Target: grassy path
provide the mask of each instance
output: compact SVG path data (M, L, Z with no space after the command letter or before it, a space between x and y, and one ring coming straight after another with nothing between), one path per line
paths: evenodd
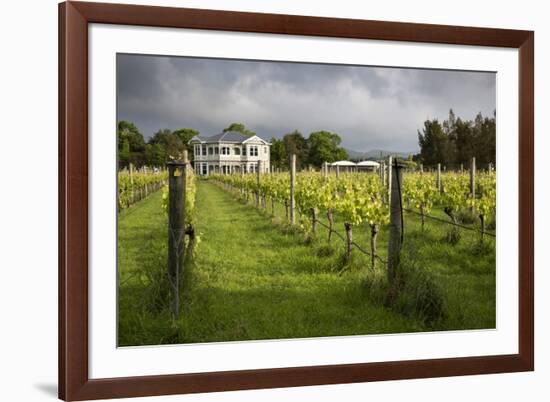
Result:
M132 345L310 337L422 331L426 329L420 321L386 308L370 294L364 284L367 273L368 257L356 253L353 269L340 274L340 253L326 255L323 241L307 245L302 234L276 227L270 218L249 205L244 204L211 182L199 181L197 195L197 231L200 238L193 266L186 271L182 300L182 317L176 322L172 321L166 307L166 288L163 277L166 261L166 218L160 207L160 191L119 215L119 345ZM486 328L494 325L494 270L487 269L494 261L467 255L467 245L455 248L437 243L442 234L431 230L418 248L419 253L428 260L440 259L424 268L436 271L450 297L451 320L440 329L463 328ZM460 266L462 260L472 265L467 269ZM378 246L385 249L385 235ZM457 281L463 285L457 294ZM414 241L419 241L413 232L410 237Z
M194 325L187 327L190 341L202 341L305 337L390 332L397 330L414 329L414 323L407 322L403 317L367 302L360 282L361 272L354 272L344 275L338 275L338 257L329 258L316 256L315 250L304 242L300 234L286 233L274 227L270 220L251 207L237 202L234 198L211 183L202 182L199 187L197 199L198 211L198 228L201 238L195 266L191 274L191 287L188 292L190 305L199 305L199 309L191 308L187 310Z

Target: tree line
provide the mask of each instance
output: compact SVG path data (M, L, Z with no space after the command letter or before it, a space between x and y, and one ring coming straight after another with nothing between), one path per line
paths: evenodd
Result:
M285 134L282 139L271 138L271 164L276 168L286 169L289 165L289 159L291 154L296 154L296 166L298 170L311 166L315 168L320 168L324 162L334 162L340 160L344 160L348 158L348 153L341 145L341 137L336 133L322 130L310 133L306 139L298 130Z
M131 163L138 168L142 166L163 166L167 161L180 157L183 150L187 150L192 161L194 149L187 144L193 137L200 134L198 130L191 128L182 128L174 130L164 129L159 130L147 141L134 123L126 121L119 121L117 133L118 147L118 161L120 170ZM341 138L338 134L327 131L312 132L306 139L298 130L284 135L282 139L271 138L271 164L276 168L287 169L289 162L289 155L293 153L297 154L297 168L300 169L311 165L319 169L323 162L333 162L338 160L347 159L348 155L346 150L340 146ZM250 137L257 134L241 123L232 123L222 131L234 131Z
M448 118L441 123L436 119L425 121L422 130L418 130L418 141L421 152L413 157L414 161L422 163L427 167L440 163L450 168L468 165L472 157L476 157L477 166L496 165L496 113L491 117L484 117L480 112L473 121L457 118L451 108ZM198 130L191 128L180 128L175 130L161 129L146 141L136 125L127 121L119 121L118 126L118 154L119 168L127 167L131 162L135 167L148 166L163 166L168 160L180 157L183 150L187 150L192 161L194 149L187 144L193 137L200 134ZM324 162L333 162L350 158L347 151L341 146L342 139L339 134L324 130L312 132L306 137L297 129L284 135L281 139L271 138L271 165L276 168L286 169L289 165L290 154L296 154L297 170L311 166L319 169ZM232 123L222 131L235 131L247 136L252 136L257 134L241 123Z
M426 166L432 166L440 163L449 167L468 166L473 156L479 166L485 166L490 163L495 167L496 157L496 112L493 113L493 117L485 117L479 112L474 120L464 120L456 116L451 108L448 119L441 123L436 119L425 121L422 131L418 130L418 140L420 148L420 154L415 156L415 160L421 162Z
M119 169L126 167L131 163L138 168L142 166L155 166L159 167L163 166L168 160L178 158L186 148L191 151L187 145L190 139L199 134L199 132L191 128L182 128L175 130L163 129L159 130L147 141L134 123L126 121L120 121L118 124L117 136L118 150L118 159Z

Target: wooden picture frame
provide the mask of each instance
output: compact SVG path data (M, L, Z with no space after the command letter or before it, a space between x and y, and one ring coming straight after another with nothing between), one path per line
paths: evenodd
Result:
M66 2L59 5L59 398L66 400L77 400L128 397L344 383L526 371L534 370L534 64L534 32L526 31L374 21L221 11L98 3ZM101 379L90 379L88 373L88 66L88 26L92 23L234 31L347 38L519 48L519 232L519 354L507 355L301 367Z

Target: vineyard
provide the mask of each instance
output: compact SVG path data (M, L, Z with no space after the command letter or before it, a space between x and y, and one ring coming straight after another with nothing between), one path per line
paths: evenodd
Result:
M119 212L119 344L132 345L406 332L495 327L495 247L496 173L492 170L477 173L404 171L399 183L391 182L391 175L372 172L334 173L326 170L291 173L213 175L198 180L189 167L175 173L160 173L162 191L148 191L149 196ZM399 191L400 247L400 268L395 279L388 276L391 242L392 192ZM185 201L179 206L169 192L170 177L184 184L177 198ZM137 183L156 183L151 177ZM179 257L182 265L170 268ZM173 220L174 209L182 215Z
M300 216L299 226L307 235L316 236L317 224L325 225L328 230L328 243L338 228L346 234L346 257L350 259L353 246L372 257L371 264L374 269L377 256L376 238L380 229L389 223L390 214L389 201L390 186L378 174L358 173L345 173L337 175L322 174L318 172L307 172L297 174L294 193L296 208ZM493 232L487 230L487 221L494 224L496 209L496 175L494 171L478 174L472 190L469 175L462 173L446 173L440 176L435 173L413 172L405 174L402 187L403 213L419 214L424 231L426 218L450 224L452 233L457 233L457 228L479 232L481 242L486 235L494 236ZM286 220L293 224L289 209L291 205L291 180L288 173L277 173L268 175L213 175L208 178L219 183L246 201L255 197L255 206L265 210L271 209L271 214L274 215L275 203L284 204ZM353 241L353 228L370 231L370 252ZM443 212L448 217L448 222L429 214L435 209L437 216ZM344 227L337 228L334 224L334 215L340 216ZM466 218L468 225L460 224L458 220L464 220L465 211L471 211ZM326 216L327 226L319 216Z

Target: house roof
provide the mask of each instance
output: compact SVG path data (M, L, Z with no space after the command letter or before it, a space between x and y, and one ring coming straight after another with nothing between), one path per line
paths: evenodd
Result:
M239 132L231 131L224 132L211 136L196 136L192 138L189 142L196 141L203 143L223 142L236 143L243 143L253 138L257 138L267 144L270 144L258 136L249 137Z

